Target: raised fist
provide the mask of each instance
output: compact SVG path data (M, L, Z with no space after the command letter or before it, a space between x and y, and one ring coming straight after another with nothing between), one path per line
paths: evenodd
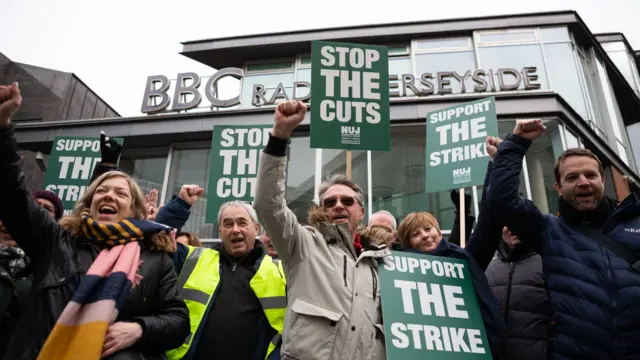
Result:
M14 82L11 86L0 86L0 124L5 125L9 125L11 118L20 107L21 105L22 99L19 88L18 83Z
M277 105L275 112L275 120L272 135L275 137L282 139L288 139L291 135L293 131L304 119L307 109L306 105L300 101L291 100L293 101L286 101Z
M101 131L100 138L101 162L104 164L116 164L120 155L122 147L115 139L107 136L104 131Z
M495 137L487 136L485 143L487 152L490 156L492 160L493 160L498 150L499 145L503 140L497 137Z
M518 120L514 129L513 133L521 137L529 140L533 140L540 136L546 131L546 127L542 124L542 120L538 119L533 120Z
M197 185L184 185L181 189L179 194L179 198L180 198L186 202L192 207L200 198L204 192L204 189Z

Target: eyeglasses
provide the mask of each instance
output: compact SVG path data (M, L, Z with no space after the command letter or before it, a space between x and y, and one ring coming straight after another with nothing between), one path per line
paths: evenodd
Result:
M356 198L349 196L339 196L337 197L333 197L327 198L323 200L323 207L326 208L331 208L336 206L338 201L338 200L346 207L350 207L354 205L357 201L359 203Z

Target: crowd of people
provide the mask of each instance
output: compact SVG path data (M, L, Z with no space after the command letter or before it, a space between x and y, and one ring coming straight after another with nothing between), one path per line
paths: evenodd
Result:
M276 106L274 127L261 155L254 202L231 201L223 204L217 214L221 244L205 248L194 234L181 231L190 216L190 209L205 192L199 185L186 185L165 206L158 206L157 190L144 195L134 179L116 168L120 145L103 133L101 137L102 161L97 166L83 196L67 216L55 192L27 190L11 117L21 105L19 85L0 86L0 315L0 353L4 359L107 359L370 360L387 359L377 264L393 250L460 259L467 261L488 340L486 346L494 359L640 359L640 275L635 254L640 253L640 203L633 193L621 202L605 196L603 169L600 159L587 149L568 149L557 159L554 169L560 214L544 214L518 193L522 161L529 145L546 130L540 120L519 121L506 139L487 137L488 166L477 220L471 215L469 198L460 209L456 190L450 195L457 213L450 236L445 239L437 219L427 211L409 213L400 223L387 210L374 213L364 225L365 203L362 187L346 176L336 174L319 186L319 204L312 205L304 225L288 207L285 198L288 139L305 116L308 107L300 101L285 101ZM460 234L460 217L465 217L465 234ZM458 245L461 235L468 239L464 248Z

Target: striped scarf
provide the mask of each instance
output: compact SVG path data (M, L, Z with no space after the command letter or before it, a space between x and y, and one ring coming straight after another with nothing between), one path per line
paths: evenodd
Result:
M172 228L147 220L126 219L114 224L100 224L90 217L88 210L84 210L81 214L84 235L103 249L81 281L72 298L66 306L48 337L39 355L37 360L86 360L100 359L108 326L115 321L123 303L133 287L140 282L141 276L137 274L140 264L140 249L139 242L149 235L163 231L171 232Z

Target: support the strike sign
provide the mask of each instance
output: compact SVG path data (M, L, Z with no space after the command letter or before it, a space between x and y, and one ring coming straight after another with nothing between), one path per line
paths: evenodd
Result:
M479 185L483 184L489 155L486 151L485 144L486 136L498 136L498 130L494 96L456 106L443 109L427 114L426 125L426 148L428 163L426 174L426 192L434 192Z
M387 360L405 360L430 359L437 360L492 359L487 337L467 262L463 260L393 251L390 256L385 257L379 267L384 328L387 356Z
M76 203L84 193L88 185L95 166L101 160L100 139L91 137L55 137L53 143L51 153L47 165L47 170L45 176L44 188L57 194L62 201L66 214L70 213ZM115 138L118 143L123 144L123 138Z
M255 188L260 152L267 144L272 125L236 126L221 125L214 127L212 140L210 170L206 211L206 223L218 224L217 218L219 207L225 202L236 200L253 202L255 194Z
M328 42L312 41L312 74L310 143L312 148L390 151L389 91L388 70L388 51L386 47Z

